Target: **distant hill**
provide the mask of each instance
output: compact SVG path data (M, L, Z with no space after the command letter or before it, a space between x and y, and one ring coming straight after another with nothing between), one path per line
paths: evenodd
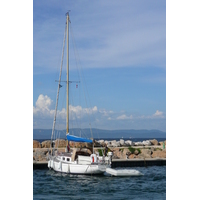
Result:
M132 129L128 130L108 130L96 129L92 129L93 137L94 138L131 138L166 138L166 132L161 131L157 130L136 130ZM50 139L52 130L50 129L33 129L33 138L34 140L41 139ZM57 138L61 138L65 139L66 137L66 132L65 130L61 130L57 131L57 129L55 132L57 135L56 139ZM81 134L83 137L87 137L90 138L91 136L90 129L88 128L86 129L81 129ZM77 136L80 136L80 129L74 128L75 129L70 129L70 133Z

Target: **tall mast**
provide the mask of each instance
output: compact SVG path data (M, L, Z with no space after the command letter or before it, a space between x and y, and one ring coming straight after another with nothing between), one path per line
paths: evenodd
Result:
M66 134L70 133L69 132L69 12L67 12L67 98L66 102L67 100L66 105L67 109L66 120Z

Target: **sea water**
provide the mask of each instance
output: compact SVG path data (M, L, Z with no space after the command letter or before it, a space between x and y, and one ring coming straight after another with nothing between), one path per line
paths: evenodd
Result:
M124 168L123 169L134 169L140 171L144 176L118 177L112 176L106 173L100 176L84 175L70 175L56 172L52 170L33 170L33 199L137 199L166 199L166 166L152 166L148 167L144 167ZM114 168L117 169L121 169L123 168Z

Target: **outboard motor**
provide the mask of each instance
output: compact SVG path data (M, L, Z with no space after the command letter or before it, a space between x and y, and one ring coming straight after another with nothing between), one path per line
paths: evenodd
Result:
M111 165L112 161L113 152L112 154L112 152L108 152L107 155L109 159L108 163L109 162L108 164Z

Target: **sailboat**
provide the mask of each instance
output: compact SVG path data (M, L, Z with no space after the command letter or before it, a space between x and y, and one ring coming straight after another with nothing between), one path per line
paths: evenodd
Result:
M94 147L93 142L95 142L91 139L79 137L70 134L69 131L69 75L69 23L70 21L69 16L69 12L67 12L66 17L66 23L64 39L63 45L62 58L58 86L55 111L53 123L52 134L51 139L52 141L55 129L57 109L58 103L59 92L61 85L60 86L61 81L62 65L63 61L64 49L66 35L67 33L67 82L66 80L67 88L67 97L66 106L67 110L66 115L66 130L67 144L65 152L57 152L53 151L53 144L51 147L51 152L49 156L48 168L52 169L56 171L71 174L103 174L106 170L106 169L111 167L112 157L112 152L108 152L108 156L99 156L99 152L94 152L94 148L92 153L90 154L75 148L69 150L68 147L70 141L74 142L85 143L90 143Z

